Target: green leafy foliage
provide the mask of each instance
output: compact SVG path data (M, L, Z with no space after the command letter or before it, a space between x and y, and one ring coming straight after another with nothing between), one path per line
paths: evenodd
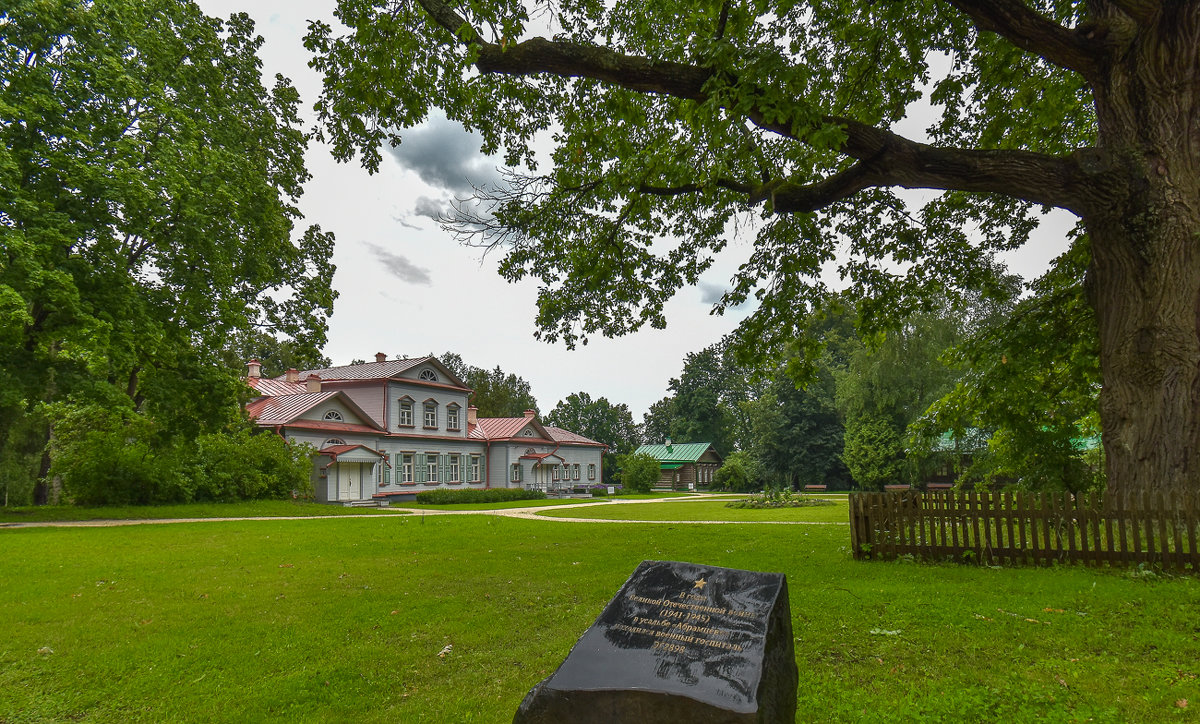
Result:
M305 491L310 487L311 447L290 445L277 435L252 429L248 424L194 438L170 435L148 416L136 413L129 405L109 407L63 403L55 407L52 474L61 480L65 500L81 505L118 505L192 502L226 502L249 499L289 497L294 491Z
M467 489L457 490L443 489L424 491L417 493L416 498L418 504L442 505L461 504L494 503L528 500L539 500L547 498L543 491L520 488L492 488L490 489Z
M726 457L721 467L715 472L712 490L727 490L733 492L748 492L761 489L757 465L751 454L745 451L738 451Z
M627 405L623 403L614 405L603 397L593 400L589 393L581 391L570 395L558 403L545 419L546 424L562 428L607 445L605 461L616 461L614 457L631 452L641 443L640 434ZM611 462L603 465L602 478L606 483L612 484L616 472L615 465Z
M646 454L631 453L624 455L617 456L617 466L619 470L616 476L626 492L641 493L647 493L658 483L660 476L660 462L655 458Z
M842 458L859 487L868 490L882 490L884 485L908 481L904 464L903 436L891 420L875 417L860 417L847 424L844 448Z
M219 430L235 417L244 388L235 381L242 367L224 368L220 352L235 335L262 328L307 354L325 343L325 323L332 306L332 236L315 227L299 232L297 202L308 175L302 162L307 139L299 124L297 91L281 76L264 88L252 21L242 13L224 22L204 16L194 3L183 0L21 0L0 13L0 316L0 450L22 449L31 424L41 425L41 447L52 436L40 406L69 402L93 413L124 395L123 424L195 435ZM143 451L122 446L113 418L97 416L97 431L86 449L103 457L92 462L91 476L119 466L135 477L117 485L120 499L151 499L178 484L159 474L173 454L146 437ZM126 411L155 418L138 423ZM10 458L0 468L23 467ZM43 477L47 464L32 472Z
M475 367L464 362L459 354L448 352L437 358L472 390L471 404L478 408L477 413L480 417L521 417L525 410L531 409L537 412L538 408L536 400L532 394L529 382L517 375L505 372L498 366L491 370Z

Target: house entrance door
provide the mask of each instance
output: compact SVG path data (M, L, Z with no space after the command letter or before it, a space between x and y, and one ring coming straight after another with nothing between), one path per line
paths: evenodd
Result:
M356 499L358 490L358 485L360 473L360 463L353 463L339 462L337 465L338 501L347 501Z

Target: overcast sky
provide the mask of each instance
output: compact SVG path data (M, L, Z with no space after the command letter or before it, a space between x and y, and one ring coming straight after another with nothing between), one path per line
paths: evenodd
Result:
M356 163L335 163L324 145L311 143L305 160L312 177L299 204L306 224L317 224L336 235L334 288L339 291L324 352L336 365L358 358L372 360L377 351L392 357L458 352L467 363L486 368L499 366L528 380L544 414L569 393L582 391L630 406L638 423L649 405L666 395L668 381L681 373L683 353L707 347L734 329L747 312L738 310L721 317L710 315L711 306L750 251L749 240L730 244L697 287L683 290L667 306L668 327L614 340L595 338L573 351L533 339L537 282L507 283L497 275L498 255L481 256L481 250L460 246L433 221L453 198L494 177L496 163L479 154L479 144L455 123L433 118L425 126L405 132L402 147L385 155L378 174L371 176ZM302 96L302 111L309 127L313 122L312 106L320 91L320 75L308 68L309 54L301 42L311 18L333 23L334 0L197 0L206 14L225 17L235 12L248 12L265 41L260 53L266 78L278 72L291 79ZM1043 225L1042 240L1006 259L1013 270L1027 277L1037 275L1064 248L1063 233L1073 222L1062 214ZM929 117L918 104L898 131L920 139Z

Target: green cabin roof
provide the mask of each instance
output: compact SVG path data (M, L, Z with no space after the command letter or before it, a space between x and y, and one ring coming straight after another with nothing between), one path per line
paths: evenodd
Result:
M661 444L649 445L641 445L634 454L647 454L663 463L696 463L704 453L711 448L711 443L705 442L697 443L676 443L669 446Z

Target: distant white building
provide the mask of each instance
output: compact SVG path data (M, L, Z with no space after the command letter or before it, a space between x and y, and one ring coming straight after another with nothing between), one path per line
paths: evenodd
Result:
M387 498L410 499L417 492L441 487L490 488L520 487L546 489L599 483L605 445L560 428L540 424L532 410L517 418L478 418L468 400L472 391L433 356L387 360L381 352L373 363L300 371L294 369L277 378L263 378L258 360L248 362L247 383L260 395L247 404L248 415L261 427L271 429L292 443L309 443L318 449L312 476L316 500L324 502L348 502Z

